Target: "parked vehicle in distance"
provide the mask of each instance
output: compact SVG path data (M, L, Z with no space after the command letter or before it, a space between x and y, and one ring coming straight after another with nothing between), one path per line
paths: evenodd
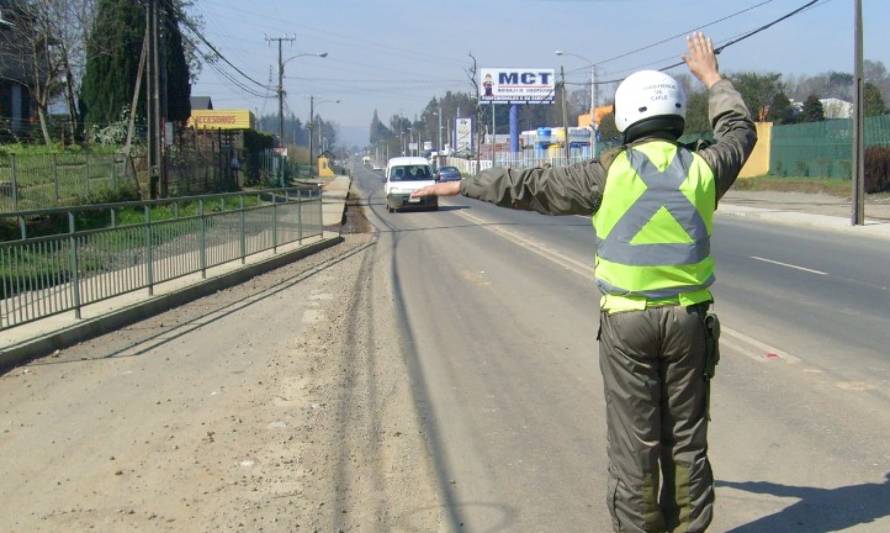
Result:
M454 181L460 181L462 178L461 174L458 168L451 166L442 166L436 174L437 181L443 182Z
M428 161L421 157L399 157L391 159L388 163L385 174L386 181L384 191L388 212L394 212L405 207L426 207L434 210L438 209L438 201L437 197L411 198L411 193L421 188L435 183L435 179Z

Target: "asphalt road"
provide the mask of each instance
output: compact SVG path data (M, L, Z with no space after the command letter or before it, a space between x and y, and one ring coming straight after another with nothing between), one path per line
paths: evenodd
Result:
M390 269L398 317L413 366L414 399L422 408L446 517L444 528L477 531L608 531L610 527L605 505L606 470L604 406L595 339L599 299L592 281L593 237L589 219L581 217L550 217L498 208L460 197L443 201L440 212L385 213L380 174L356 168L357 184L369 200L373 223L381 232L378 247L391 253L376 267ZM724 325L723 356L714 388L711 454L718 485L718 501L712 531L890 531L890 268L890 243L735 219L718 217L713 246L718 263L717 308Z

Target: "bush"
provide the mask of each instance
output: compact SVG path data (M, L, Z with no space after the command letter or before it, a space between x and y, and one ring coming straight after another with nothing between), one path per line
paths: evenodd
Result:
M866 149L865 154L865 192L870 193L885 192L890 191L890 147L882 147L874 146Z
M103 204L133 201L137 201L141 199L140 194L133 183L129 183L119 185L117 189L107 188L103 188L95 191L91 191L89 194L79 195L74 205L86 205Z

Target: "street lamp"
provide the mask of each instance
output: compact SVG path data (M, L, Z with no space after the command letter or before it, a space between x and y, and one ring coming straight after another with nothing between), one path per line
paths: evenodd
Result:
M279 76L277 89L279 104L279 134L280 142L284 145L284 120L283 115L284 95L285 93L283 85L284 73L284 65L295 59L303 57L313 57L326 58L328 54L327 52L314 53L304 53L298 54L286 59L282 60L282 56L281 41L279 41Z
M294 59L302 57L313 57L326 58L329 54L326 52L322 52L318 53L303 53L295 55L283 61L282 64L283 65Z
M593 117L593 114L597 104L596 84L596 79L597 65L592 61L581 55L561 50L555 50L554 53L558 56L571 56L580 59L592 67L591 71L590 90L590 96L591 118Z

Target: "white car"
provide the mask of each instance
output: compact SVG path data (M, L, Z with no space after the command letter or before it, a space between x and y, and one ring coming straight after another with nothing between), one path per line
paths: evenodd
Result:
M388 211L393 212L405 207L425 207L438 210L438 201L437 197L411 198L411 193L419 189L436 183L435 178L428 161L421 157L398 157L389 160L385 174L386 181L384 191Z

